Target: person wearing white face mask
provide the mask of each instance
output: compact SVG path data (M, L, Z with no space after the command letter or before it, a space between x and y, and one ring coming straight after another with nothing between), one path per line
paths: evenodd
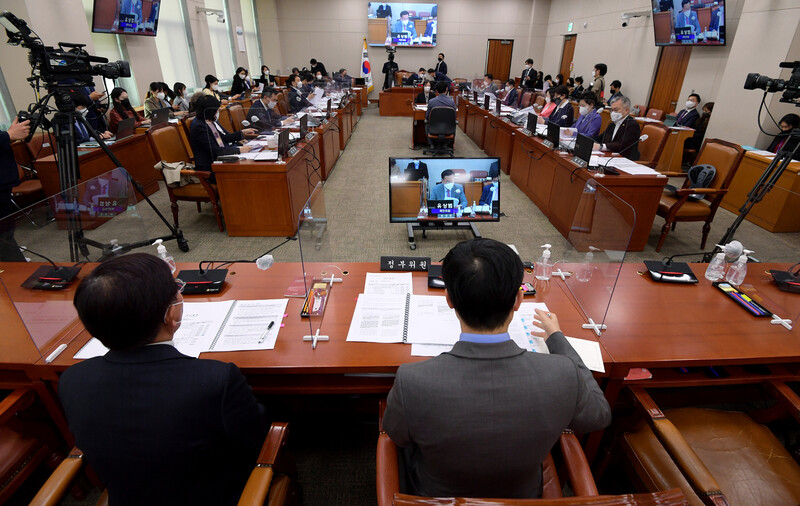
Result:
M484 206L491 206L493 202L497 202L499 199L499 177L494 177L491 184L488 184L483 187L482 193L479 201L479 205Z
M699 94L693 93L689 95L685 104L685 108L678 113L676 120L676 125L690 128L694 128L700 116L697 110L697 107L701 100Z
M147 119L151 118L154 110L165 108L170 109L170 117L173 117L172 106L166 100L166 90L164 90L161 84L157 82L151 82L149 88L147 97L144 103L144 112Z
M236 73L232 79L231 92L230 92L232 96L240 96L250 90L252 86L248 78L248 72L244 67L240 67L236 69Z
M210 75L206 75L204 79L206 84L202 91L206 95L214 96L223 105L227 104L227 94L223 94L220 90L219 81L214 75ZM236 97L230 97L234 99Z
M542 108L539 114L538 123L542 124L545 123L555 109L557 105L555 99L555 88L549 88L545 94L545 104Z
M288 97L289 111L291 113L296 113L307 107L313 105L304 97L301 85L301 79L299 75L294 75L291 82L286 82L289 89Z
M518 93L515 87L515 81L512 79L508 79L505 84L505 95L501 104L512 107L516 107L518 100Z
M535 86L537 78L537 71L533 67L534 59L528 58L525 62L524 69L522 72L520 82L522 88L527 89L533 89Z
M282 116L277 108L278 98L278 93L273 87L265 87L259 100L254 101L247 113L247 118L251 123L254 115L259 121L262 128L275 129L293 121L293 117Z
M600 115L595 108L596 100L597 100L593 92L585 92L582 96L579 102L579 117L572 126L580 134L593 138L597 136L600 130L602 120ZM573 134L569 128L566 132L567 136Z
M492 74L488 73L484 77L484 92L494 94L492 95L497 95L497 88L493 81L493 77Z
M595 143L594 149L600 149L617 153L633 161L639 160L638 140L640 135L640 128L637 121L629 115L631 104L629 99L623 95L611 102L611 122L607 127L602 137L602 145Z
M441 184L432 185L430 200L449 200L454 202L462 209L469 207L464 191L463 185L454 183L455 177L454 170L447 169L441 172Z
M89 111L89 108L92 104L88 96L79 92L73 92L71 95L76 107L76 111L80 112L85 119ZM88 130L82 122L75 120L74 126L76 141L79 144L93 140ZM109 131L104 131L102 132L98 132L99 137L103 139L109 139L113 134Z
M272 87L276 86L276 80L274 76L270 72L270 68L266 65L261 65L261 75L256 81L262 84L266 87L267 86L272 86Z
M607 65L603 63L599 63L595 65L592 75L594 80L590 84L588 90L593 92L598 99L602 100L604 95L605 86L604 81L604 77L608 69Z
M420 104L425 104L427 103L436 96L432 90L430 82L426 81L423 87L423 91L417 94L415 99L415 103Z

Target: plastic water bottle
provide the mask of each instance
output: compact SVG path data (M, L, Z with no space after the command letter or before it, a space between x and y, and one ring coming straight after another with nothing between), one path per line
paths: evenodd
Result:
M551 254L550 250L551 246L549 243L541 246L544 250L541 257L539 259L535 264L535 279L545 281L551 279L553 263L550 260Z
M721 252L716 254L714 258L709 264L705 272L705 278L713 282L719 281L724 279L726 266L725 259L725 252Z
M169 266L171 272L174 274L176 270L176 265L173 257L168 253L166 248L163 244L163 239L158 239L152 244L157 247L157 253L160 258Z
M590 251L586 253L583 261L576 270L575 275L577 281L582 282L590 282L592 275L593 251L597 249L590 246Z
M473 199L470 216L473 217L477 216L476 215L476 203Z
M747 272L747 255L741 255L736 263L733 264L728 270L726 278L729 283L736 286L740 285L744 280L746 276Z

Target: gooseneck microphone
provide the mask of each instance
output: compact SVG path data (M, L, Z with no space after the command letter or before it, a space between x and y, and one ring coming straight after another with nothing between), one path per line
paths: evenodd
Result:
M640 142L647 140L650 137L646 134L640 136L637 140L619 151L619 153L610 157L606 162L603 167L603 173L606 173L606 169L608 165L612 159L622 157L622 153ZM607 172L613 175L618 175L619 173L615 168L613 172Z

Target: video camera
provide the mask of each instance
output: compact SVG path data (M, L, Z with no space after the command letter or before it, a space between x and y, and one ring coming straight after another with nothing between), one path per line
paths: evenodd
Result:
M43 81L48 89L62 87L93 86L93 76L101 76L108 79L114 79L131 76L129 63L124 61L109 62L107 58L92 56L82 48L86 45L60 42L57 49L49 46L45 46L41 39L30 29L25 21L18 18L7 10L0 14L0 26L5 28L9 44L22 46L30 50L29 61L32 67L32 77L28 79L34 87L39 88L39 80Z
M800 108L800 61L793 62L783 62L779 64L780 68L792 68L792 74L788 80L776 79L761 75L757 73L748 73L743 89L751 90L756 89L761 89L767 92L784 92L780 100L782 102L793 103Z

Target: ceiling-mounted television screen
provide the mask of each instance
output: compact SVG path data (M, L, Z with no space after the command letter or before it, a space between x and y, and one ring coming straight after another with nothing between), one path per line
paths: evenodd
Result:
M374 46L425 47L433 47L437 45L438 7L437 3L383 2L367 2L368 16L368 45Z
M157 32L158 20L161 0L94 0L94 4L92 24L92 31L98 33L123 34L136 35L155 36Z
M709 46L722 46L726 45L725 32L725 0L706 2L699 0L652 0L655 43L660 46L678 45Z

